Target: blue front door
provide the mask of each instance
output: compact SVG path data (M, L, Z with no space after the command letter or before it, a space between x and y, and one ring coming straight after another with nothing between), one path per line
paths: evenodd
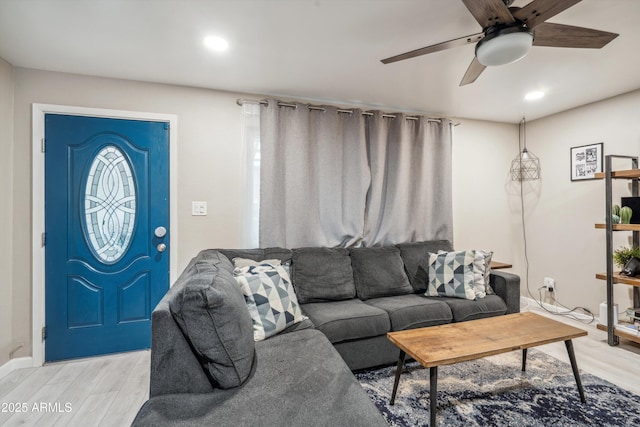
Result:
M169 287L169 123L53 114L45 114L45 121L45 343L45 360L50 361L150 348L151 312Z

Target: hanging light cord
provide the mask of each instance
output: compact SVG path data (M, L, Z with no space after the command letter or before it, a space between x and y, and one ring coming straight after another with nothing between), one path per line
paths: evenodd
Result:
M559 303L554 294L554 298L556 304L569 311L564 312L552 311L545 307L542 301L542 297L540 291L537 299L530 290L529 281L529 264L527 238L525 222L525 210L524 199L523 180L520 180L520 193L521 211L522 231L524 247L525 273L525 280L527 292L531 299L535 301L541 309L551 314L556 315L566 316L583 323L590 324L594 321L595 317L591 311L584 307L575 307L571 309ZM526 149L526 122L524 116L519 125L519 153ZM578 310L581 310L590 316L590 320L581 319L572 314Z
M524 248L525 270L525 279L527 291L530 297L537 302L540 307L544 309L544 308L540 301L536 300L531 291L529 285L529 263L527 246L527 239L525 223L525 207L524 203L523 180L519 180L520 186L521 217ZM523 125L526 119L523 117L519 124L519 156L523 149L523 139L526 149L526 139L522 137L523 129Z
M526 149L526 121L524 117L520 120L519 127L519 147L521 152ZM520 138L522 138L522 146L524 147L520 147Z

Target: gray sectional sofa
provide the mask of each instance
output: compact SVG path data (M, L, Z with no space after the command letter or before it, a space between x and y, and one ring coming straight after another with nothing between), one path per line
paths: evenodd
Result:
M318 425L382 426L386 423L350 371L393 363L397 360L398 350L386 338L386 332L476 319L519 311L520 280L517 275L492 271L489 281L495 293L474 301L456 298L424 297L428 279L425 265L427 253L453 249L448 241L431 241L373 248L325 248L226 250L204 250L193 259L153 312L150 398L140 410L133 424L137 426L180 425ZM233 258L243 258L255 260L278 259L288 267L300 306L308 318L263 341L253 342L251 321L233 276Z

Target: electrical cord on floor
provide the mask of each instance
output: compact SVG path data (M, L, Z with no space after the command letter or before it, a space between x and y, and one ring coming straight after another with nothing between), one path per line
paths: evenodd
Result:
M550 310L544 306L544 302L542 300L542 290L547 288L544 286L538 288L539 297L538 300L535 300L538 305L544 310L553 315L565 316L585 324L592 324L595 320L595 315L588 309L584 307L577 306L572 309L562 304L558 301L554 294L554 301L556 304L556 311ZM572 313L577 313L578 310L581 310L586 315L590 316L590 319L586 319L577 317ZM568 311L557 311L558 305L562 308Z

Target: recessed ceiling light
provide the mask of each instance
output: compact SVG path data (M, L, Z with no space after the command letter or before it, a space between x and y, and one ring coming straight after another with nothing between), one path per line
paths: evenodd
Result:
M227 50L229 45L227 41L221 37L215 36L207 36L204 40L205 46L212 50L220 52Z
M531 92L530 92L525 95L525 99L529 101L537 100L542 98L543 96L544 98L545 93L541 91L533 91Z

